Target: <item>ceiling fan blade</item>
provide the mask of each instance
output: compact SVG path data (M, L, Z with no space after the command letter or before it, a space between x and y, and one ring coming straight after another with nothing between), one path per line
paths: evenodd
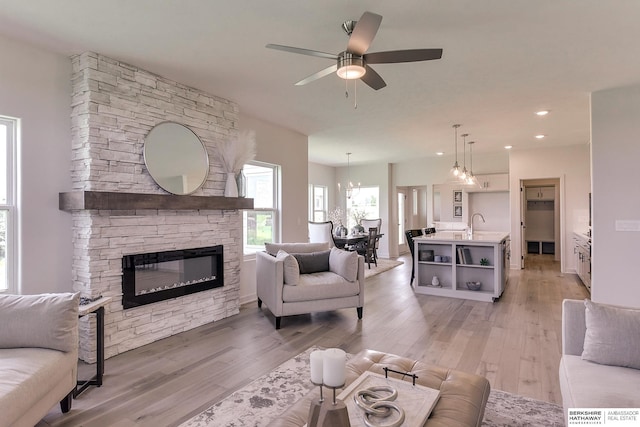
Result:
M367 65L365 65L366 72L362 78L361 76L361 80L373 89L378 90L386 87L386 83L379 74L372 69L372 68Z
M296 83L294 84L297 85L304 85L321 78L337 71L337 64L335 64L315 73Z
M412 49L410 50L400 50L368 53L363 56L366 62L370 64L395 63L423 61L440 59L442 57L443 49Z
M377 32L382 20L382 16L369 12L365 12L357 22L350 37L347 47L347 52L362 56L367 51Z
M264 47L268 48L287 52L300 54L330 59L337 60L338 56L334 54L327 53L319 51L312 50L294 47L274 44L268 44Z

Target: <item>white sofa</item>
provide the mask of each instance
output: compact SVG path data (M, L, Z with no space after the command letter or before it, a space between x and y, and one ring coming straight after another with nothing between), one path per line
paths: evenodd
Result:
M569 408L640 408L640 370L630 366L640 366L640 310L629 309L579 300L564 300L562 310L562 356L559 368L559 379L566 422Z
M0 295L0 426L25 427L33 427L59 402L63 413L70 411L73 394L77 383L78 342L78 314L79 294L64 293L60 294L26 295Z
M276 329L280 329L281 317L292 315L354 307L357 309L358 318L361 320L364 302L364 258L356 253L329 247L329 243L287 243L277 244L267 243L265 252L256 253L256 277L258 308L264 302L276 319ZM321 271L309 273L305 272L305 264L314 264L313 256L325 257L328 251L328 266Z

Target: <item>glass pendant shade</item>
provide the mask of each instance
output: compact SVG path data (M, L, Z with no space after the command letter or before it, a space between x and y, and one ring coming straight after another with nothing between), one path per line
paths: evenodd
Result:
M457 162L458 161L456 161L452 169L451 168L451 173L455 176L457 177L460 173L460 168Z
M462 125L458 124L454 124L452 127L454 128L454 144L455 158L455 162L450 172L453 176L457 178L460 174L461 170L459 164L458 165L457 150L457 132L458 128Z

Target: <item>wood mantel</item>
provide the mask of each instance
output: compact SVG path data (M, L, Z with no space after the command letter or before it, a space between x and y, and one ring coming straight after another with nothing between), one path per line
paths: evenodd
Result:
M59 209L64 211L85 210L140 210L144 209L183 210L234 210L253 209L254 203L253 198L236 198L217 196L196 196L165 194L152 194L94 191L74 191L59 193Z

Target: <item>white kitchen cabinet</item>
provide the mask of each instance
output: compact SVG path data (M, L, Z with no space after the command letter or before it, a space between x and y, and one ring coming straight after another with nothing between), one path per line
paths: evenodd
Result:
M579 233L574 233L574 257L576 268L576 272L584 285L590 292L591 288L591 254L589 238Z
M471 188L467 189L467 192L504 192L509 191L509 175L505 173L503 174L495 174L475 175L478 180L479 186L475 186Z
M526 187L526 195L527 201L553 201L555 198L555 187L551 186L544 186L540 187Z

